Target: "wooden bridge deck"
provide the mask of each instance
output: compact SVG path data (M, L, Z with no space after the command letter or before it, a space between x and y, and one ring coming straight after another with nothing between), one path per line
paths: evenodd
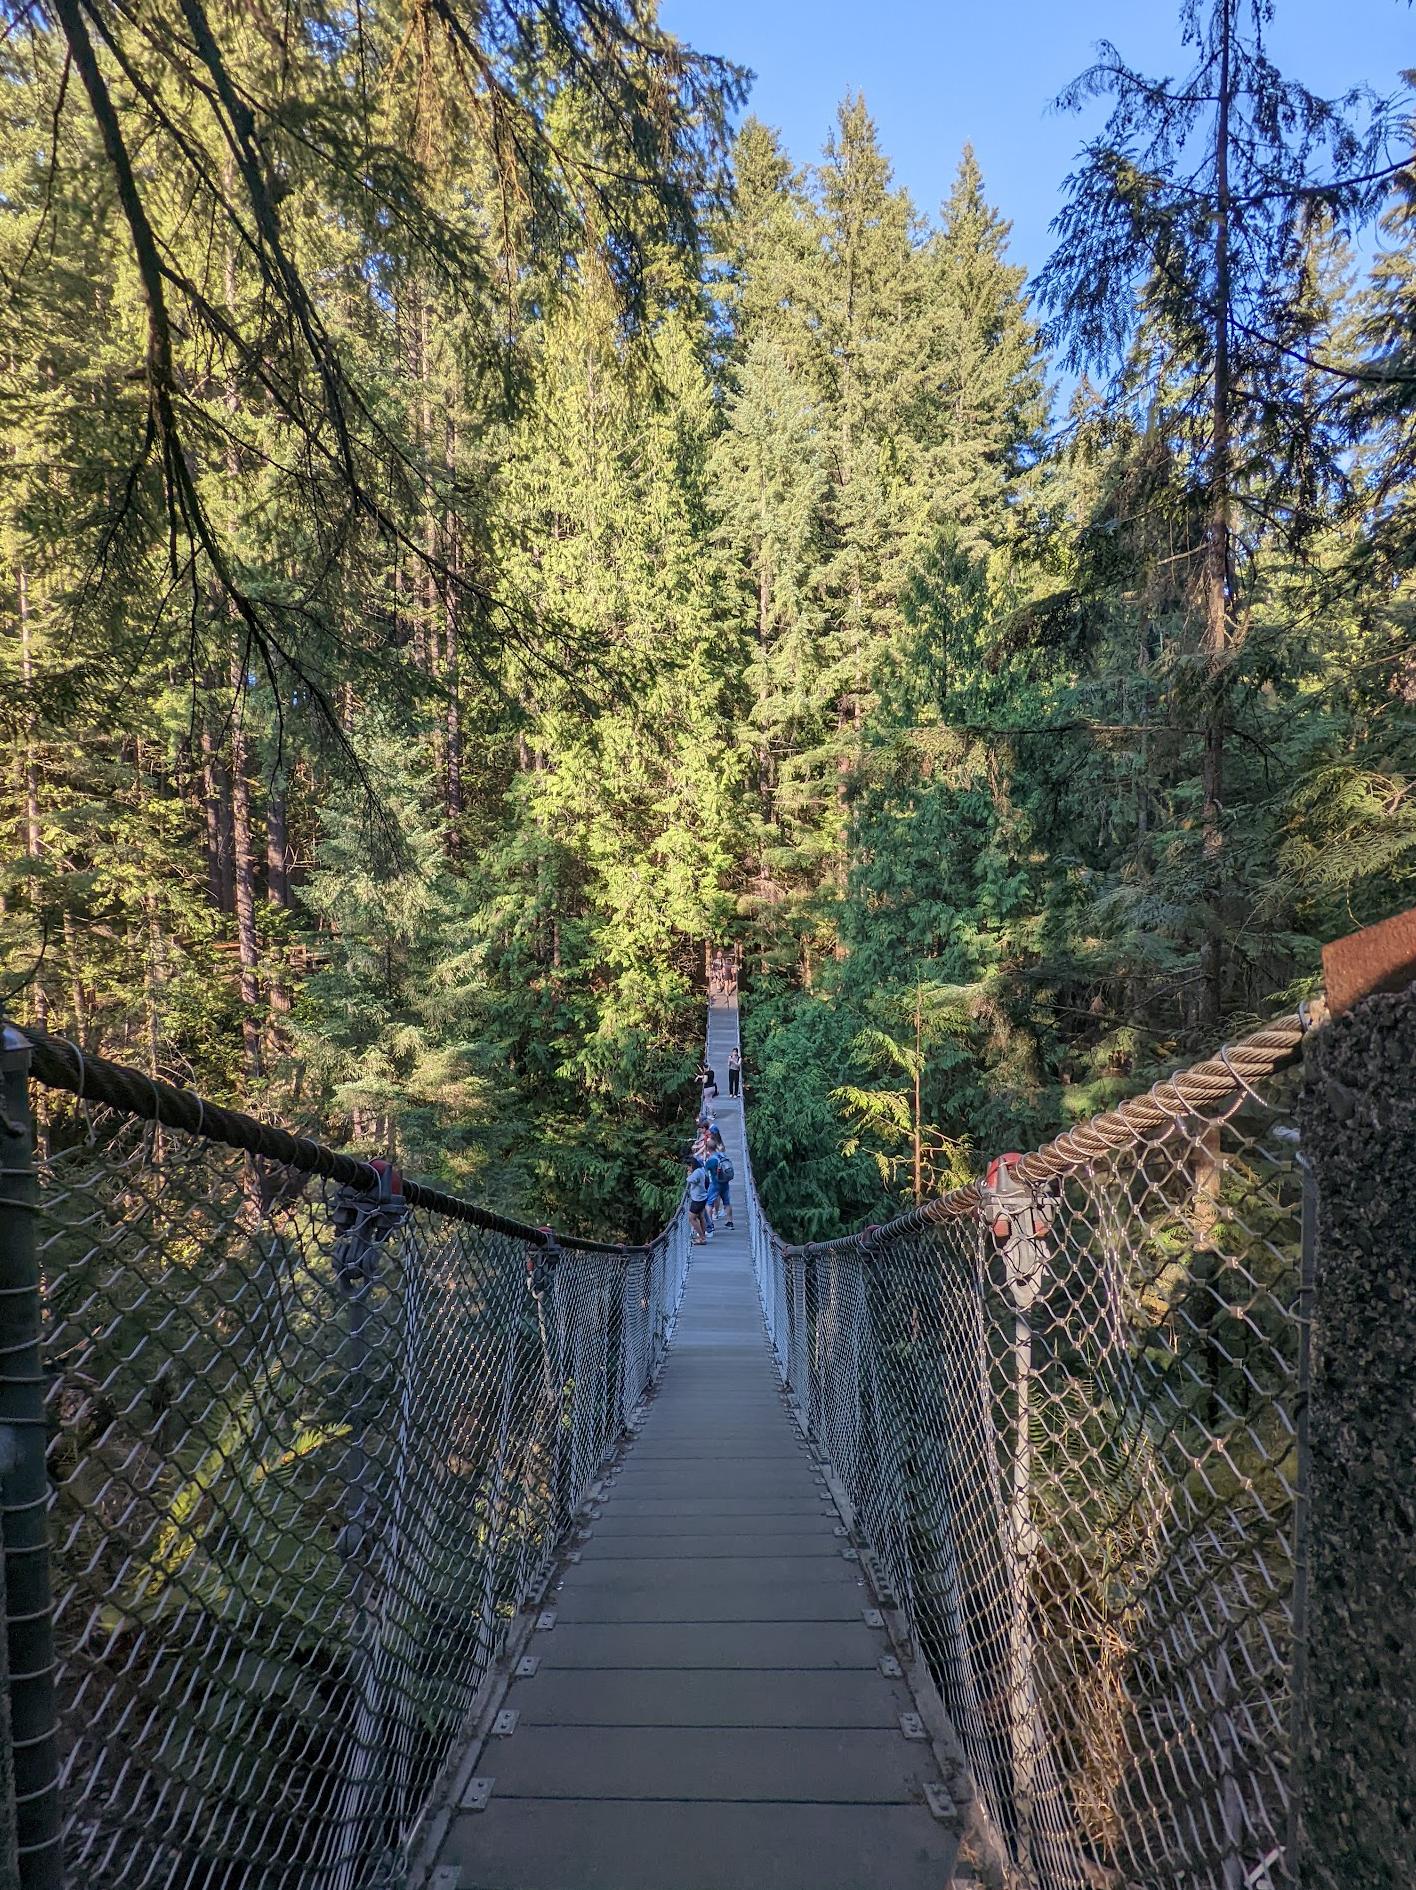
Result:
M514 1683L504 1703L520 1715L513 1735L488 1741L477 1774L494 1780L486 1810L456 1814L438 1859L459 1890L945 1890L953 1866L954 1838L926 1809L922 1787L936 1778L930 1746L905 1739L899 1717L912 1709L906 1689L880 1673L887 1640L863 1620L871 1599L833 1529L838 1520L781 1401L762 1323L739 1200L737 1229L696 1250L680 1322L659 1392L581 1556L552 1600L557 1622L528 1643L539 1671ZM709 1053L725 1093L727 1052L736 1038L736 1008L711 1013ZM722 1095L719 1121L739 1174L743 1174L741 1109Z

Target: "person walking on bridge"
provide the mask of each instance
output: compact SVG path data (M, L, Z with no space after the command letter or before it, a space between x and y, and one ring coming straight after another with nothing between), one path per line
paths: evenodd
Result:
M707 1201L707 1212L715 1224L720 1216L726 1215L725 1225L731 1229L734 1225L730 1186L735 1171L731 1160L726 1151L721 1133L716 1128L711 1132L709 1150L703 1164L710 1177L710 1190Z
M736 1045L730 1050L727 1063L728 1077L728 1094L730 1099L740 1098L741 1090L741 1068L742 1060L740 1048Z
M707 1203L712 1183L704 1162L691 1152L686 1152L683 1159L688 1172L687 1186L689 1218L692 1244L704 1245L708 1237Z

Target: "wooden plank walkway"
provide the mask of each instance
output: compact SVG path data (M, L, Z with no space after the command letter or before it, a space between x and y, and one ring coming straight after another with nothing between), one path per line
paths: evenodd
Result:
M923 1785L937 1778L930 1746L905 1739L898 1723L912 1701L878 1666L888 1643L863 1620L871 1599L833 1530L838 1519L781 1402L751 1270L739 1186L738 1227L696 1251L679 1325L660 1389L581 1556L552 1600L557 1625L531 1637L538 1673L513 1684L504 1705L520 1714L513 1736L487 1742L477 1774L495 1780L486 1810L455 1815L438 1861L458 1868L457 1890L946 1890L955 1841L923 1804ZM726 1059L737 1032L736 1006L718 1006L710 1016L709 1053L721 1086L719 1121L739 1175L743 1174L741 1108L726 1099Z

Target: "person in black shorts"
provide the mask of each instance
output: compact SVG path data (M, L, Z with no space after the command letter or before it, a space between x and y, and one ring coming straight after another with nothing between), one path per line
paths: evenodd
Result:
M687 1171L688 1213L693 1244L704 1244L709 1234L707 1206L712 1180L702 1161L691 1152L685 1152L684 1160Z

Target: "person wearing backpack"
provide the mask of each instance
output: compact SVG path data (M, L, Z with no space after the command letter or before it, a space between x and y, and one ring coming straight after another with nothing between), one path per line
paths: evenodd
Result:
M709 1212L716 1215L726 1213L726 1227L732 1228L734 1224L730 1187L735 1172L732 1161L725 1148L720 1134L715 1130L709 1155L705 1158L705 1166L712 1176L711 1189L708 1199Z

